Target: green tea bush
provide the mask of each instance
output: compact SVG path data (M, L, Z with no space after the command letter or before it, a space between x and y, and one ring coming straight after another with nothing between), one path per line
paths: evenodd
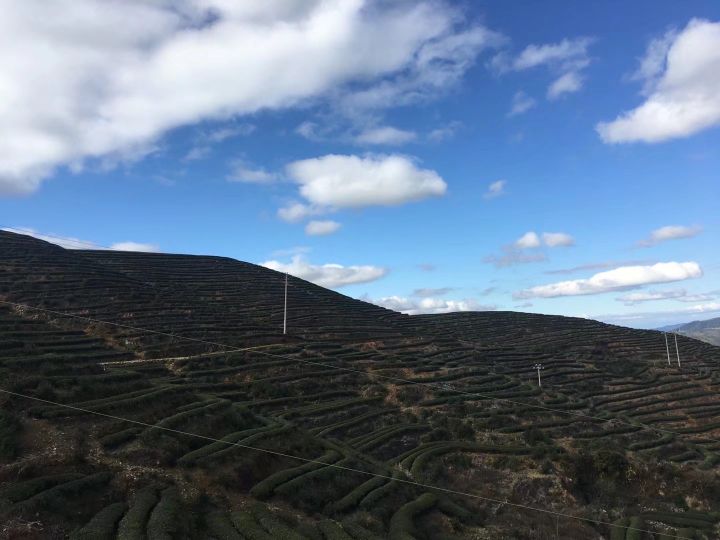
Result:
M425 493L416 499L402 506L392 517L390 521L389 532L389 538L392 540L415 540L416 532L414 521L415 517L428 511L436 505L437 501L437 496L431 493Z
M148 521L147 532L147 536L148 540L172 540L185 537L185 517L183 513L183 506L177 488L173 486L167 488L162 492L160 500L152 511Z
M73 473L45 476L13 484L6 488L0 490L0 500L5 500L11 503L15 503L26 500L52 487L68 482L83 478L83 474Z
M143 540L145 537L145 532L149 516L158 500L156 487L146 487L136 493L133 503L126 514L120 522L118 529L118 540Z
M20 424L12 414L4 409L0 409L0 460L11 460L16 457L18 450L18 443L17 439L21 428Z
M93 517L90 522L77 531L70 535L70 540L115 540L116 526L128 507L123 503L115 503L106 507Z
M232 522L226 513L219 511L213 511L206 516L206 523L207 531L211 537L217 540L243 540L243 538L235 528Z

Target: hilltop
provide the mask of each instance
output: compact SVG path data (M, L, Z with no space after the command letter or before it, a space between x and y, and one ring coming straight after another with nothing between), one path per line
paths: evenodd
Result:
M662 332L624 328L584 319L505 312L484 312L407 316L290 277L288 292L288 334L282 334L284 274L224 257L64 249L27 236L0 231L0 388L14 393L0 395L0 538L119 538L312 539L557 538L650 538L665 535L718 538L720 515L720 348L679 335L680 367L673 347L669 366ZM538 387L534 364L542 364L542 387Z

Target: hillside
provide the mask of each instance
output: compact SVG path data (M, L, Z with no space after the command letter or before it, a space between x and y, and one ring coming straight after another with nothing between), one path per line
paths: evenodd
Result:
M262 267L222 257L95 251L70 251L29 237L0 231L0 538L174 538L335 540L390 539L719 538L720 527L720 348L686 336L677 337L682 366L677 365L674 342L669 366L662 332L629 329L583 319L504 312L405 316L290 277L288 293L288 335L282 333L284 275ZM537 385L536 363L542 363L542 388Z
M695 321L681 325L676 329L681 334L716 345L720 346L720 317L699 321Z

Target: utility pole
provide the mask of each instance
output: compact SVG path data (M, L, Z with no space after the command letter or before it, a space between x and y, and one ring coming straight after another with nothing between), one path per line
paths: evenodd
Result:
M680 358L678 345L677 338L677 333L674 333L675 342L676 348L677 359L678 367L679 369L681 366L681 362Z
M543 368L543 365L539 363L535 363L534 367L537 371L538 383L538 385L541 389L541 379L540 372Z
M285 276L284 299L284 308L283 331L284 336L287 332L287 304L288 282L288 275L286 272Z
M668 341L666 332L664 332L665 342L667 355L667 359L668 365L672 365L671 364Z

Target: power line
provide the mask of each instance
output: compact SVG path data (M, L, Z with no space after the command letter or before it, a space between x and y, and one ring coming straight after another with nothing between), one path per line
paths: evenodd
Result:
M435 389L439 389L473 397L478 397L516 405L524 406L565 415L605 422L614 422L629 426L665 434L671 434L677 436L685 436L680 432L651 426L646 424L629 422L619 418L610 418L568 410L554 408L477 392L466 392L440 382L426 382L418 381L380 374L363 370L330 364L261 351L258 347L270 347L274 344L240 349L229 345L216 342L118 323L52 310L4 300L0 300L0 304L4 304L53 314L122 328L147 332L183 340L196 342L228 349L225 353L232 353L237 351L294 361L306 364L362 374L373 377L400 382L420 385ZM708 442L720 442L720 440L703 438Z
M396 477L312 459L265 448L260 448L248 445L166 427L74 406L6 390L0 388L0 393L32 400L124 422L131 423L152 429L156 429L215 442L223 443L248 450L260 452L325 466L347 471L390 480L456 495L464 496L492 503L497 503L560 517L582 521L600 525L653 534L655 532L629 526L617 525L613 523L574 515L503 500L441 487ZM675 539L692 540L692 539L675 535Z

